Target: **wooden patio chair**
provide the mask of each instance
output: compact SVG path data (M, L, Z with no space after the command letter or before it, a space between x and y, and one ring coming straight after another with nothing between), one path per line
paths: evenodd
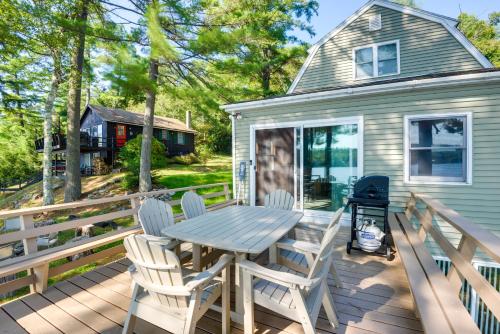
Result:
M318 248L324 237L327 230L334 228L339 228L340 224L340 219L343 213L344 209L340 208L335 213L330 223L326 226L313 223L299 223L295 229L295 238L282 238L277 245L277 263L288 267L294 270L305 274L309 274L309 268L314 264L314 259L303 252L296 251L296 248L310 248L310 244L314 244ZM330 271L337 287L341 288L343 285L339 277L333 262L332 260Z
M338 328L339 324L334 305L327 283L327 276L333 260L333 244L334 238L339 228L339 223L327 230L320 246L304 243L294 246L294 251L304 254L314 260L307 275L278 264L270 264L265 267L246 260L239 263L243 274L244 316L244 334L254 334L254 311L253 303L272 310L288 318L302 323L305 334L316 334L315 326L322 304L329 321L334 328Z
M279 189L265 195L264 206L267 208L272 208L286 210L292 210L294 205L294 199L293 195L282 189Z
M146 235L169 239L162 236L161 231L164 227L173 226L175 223L173 212L171 206L163 201L156 199L152 198L148 198L142 203L138 212L139 221Z
M200 273L190 272L182 268L178 257L163 243L158 242L147 235L131 235L124 240L127 256L133 263L129 269L133 282L133 295L122 333L132 333L137 319L140 318L172 333L194 334L197 322L217 299L222 296L222 333L230 333L230 295L229 266L233 256L225 254L212 268Z
M184 193L181 199L181 205L185 218L188 219L196 217L205 214L207 211L203 198L192 191L189 191Z

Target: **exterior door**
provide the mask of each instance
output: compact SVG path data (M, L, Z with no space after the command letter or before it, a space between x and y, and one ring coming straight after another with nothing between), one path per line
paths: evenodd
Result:
M279 128L275 129L256 130L255 135L255 158L256 162L255 177L255 205L264 205L265 195L277 189L283 189L294 195L294 128Z
M125 145L127 137L126 134L126 125L118 124L117 123L116 130L116 145L117 147L121 147Z

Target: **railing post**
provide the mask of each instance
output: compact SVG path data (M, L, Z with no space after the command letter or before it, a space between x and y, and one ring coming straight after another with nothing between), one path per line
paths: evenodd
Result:
M406 206L405 214L406 218L410 221L413 214L413 212L415 209L416 204L416 200L414 195L415 194L411 193L410 198L407 203L407 208Z
M465 235L462 235L457 249L461 254L464 259L468 262L471 262L476 250L477 246L473 240L469 238ZM456 268L452 262L447 276L451 286L457 294L458 294L462 286L464 278L463 277Z
M230 200L230 198L229 185L226 183L224 184L225 200L228 201Z
M427 227L428 227L429 231L432 226L433 210L429 207L427 207L427 208L420 220L420 226L418 230L418 235L420 239L420 240L425 241L427 233L426 228Z
M41 293L47 289L48 279L48 274L49 264L48 263L32 268L28 270L30 275L34 275L35 281L30 287L31 293L36 292ZM23 239L24 251L25 255L29 255L38 252L37 241L37 236ZM22 215L20 218L21 231L30 230L34 229L33 215Z
M140 203L140 199L137 197L135 197L130 199L131 204L131 208L133 209L137 209L138 210L141 204ZM133 214L134 224L137 225L139 224L138 212L136 212Z

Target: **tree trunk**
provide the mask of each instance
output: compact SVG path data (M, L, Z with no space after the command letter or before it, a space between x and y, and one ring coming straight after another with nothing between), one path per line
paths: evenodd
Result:
M71 202L79 199L81 192L80 165L80 109L81 99L82 77L85 45L86 27L89 0L79 0L79 10L78 17L79 27L79 31L75 41L72 57L70 73L68 99L68 109L66 157L66 177L64 195L64 202Z
M43 162L43 205L49 205L54 204L54 196L52 182L52 145L53 147L52 138L52 122L54 103L57 93L60 81L58 75L59 68L55 61L51 82L51 87L45 104L44 123L44 139Z
M158 63L155 59L151 59L149 66L149 77L151 85L146 92L146 103L144 117L144 122L142 139L140 167L139 184L139 192L146 192L152 190L151 171L151 155L152 145L153 127L154 113L156 94L155 85L157 81L158 73Z
M261 73L262 86L262 90L263 96L264 97L270 96L271 94L270 88L271 74L269 66L266 65L263 69Z

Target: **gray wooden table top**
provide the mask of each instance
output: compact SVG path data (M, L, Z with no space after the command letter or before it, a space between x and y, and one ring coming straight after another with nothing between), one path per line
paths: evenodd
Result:
M290 231L299 221L304 216L302 212L246 206L232 206L207 213L201 216L186 220L175 225L163 229L162 234L171 238L224 250L245 253L258 254L267 249Z

